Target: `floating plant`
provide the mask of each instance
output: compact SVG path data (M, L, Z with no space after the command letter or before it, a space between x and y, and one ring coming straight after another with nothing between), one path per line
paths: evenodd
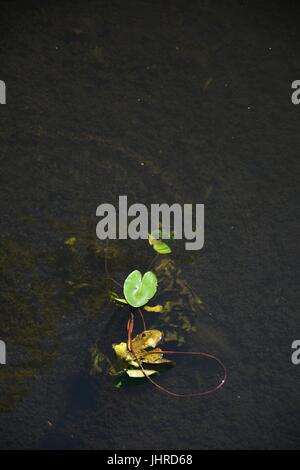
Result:
M175 364L174 362L168 359L164 358L160 348L156 348L157 344L162 340L162 333L158 330L145 330L133 339L131 339L131 332L128 330L129 336L127 342L122 342L118 344L114 344L113 346L116 356L119 361L119 375L125 373L132 378L145 378L145 374L148 376L158 374L158 370L152 368L161 364L170 366ZM142 369L141 364L144 366L150 366L151 368ZM128 328L130 328L130 324L129 322ZM152 350L148 351L150 347Z
M135 270L129 274L124 283L123 289L125 298L128 304L136 308L140 307L148 303L149 300L155 295L157 288L157 279L154 273L150 271L146 272L142 277L141 271Z
M168 254L172 251L168 244L161 239L157 239L153 234L149 234L148 237L149 244L150 244L157 253L162 254Z
M167 313L172 316L172 306L176 304L169 301L164 305L148 305L149 301L154 297L157 291L158 281L156 274L149 270L157 256L171 253L171 249L167 243L162 240L162 232L149 234L148 241L157 254L150 264L147 271L144 275L138 270L132 271L126 278L123 285L123 298L114 292L110 292L110 299L128 308L129 317L127 325L127 340L117 344L112 345L117 360L114 365L107 359L110 366L110 374L117 377L118 381L116 385L118 388L123 385L124 377L132 379L147 379L158 389L170 395L177 397L203 396L211 393L222 387L226 380L227 374L226 368L220 359L208 353L198 351L190 352L171 350L164 350L156 346L163 339L163 333L156 329L147 329L142 309L147 312ZM164 357L168 355L186 355L202 357L216 361L223 370L223 378L215 387L201 392L183 394L177 393L162 386L153 380L153 376L157 375L165 369L174 366L176 362ZM143 331L133 338L132 337L136 312L140 315L143 323ZM181 280L177 278L177 282L191 300L192 289L187 284L183 284ZM99 356L93 349L93 359L95 367L102 370L99 363L103 361L103 356ZM105 259L105 269L107 277L120 287L122 285L110 276L107 266L107 259ZM196 304L201 304L201 300L197 297ZM170 292L175 289L169 288Z

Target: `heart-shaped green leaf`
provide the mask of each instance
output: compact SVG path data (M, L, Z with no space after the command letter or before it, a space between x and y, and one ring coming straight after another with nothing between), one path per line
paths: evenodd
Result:
M125 299L131 306L136 307L140 307L144 305L155 295L157 288L157 279L154 273L150 271L146 272L143 277L139 270L135 270L129 274L124 283L124 287L123 287Z

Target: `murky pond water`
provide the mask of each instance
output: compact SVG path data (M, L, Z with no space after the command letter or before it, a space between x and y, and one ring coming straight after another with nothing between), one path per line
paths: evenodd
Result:
M300 337L296 297L295 267L296 237L296 167L299 145L299 109L289 101L290 84L299 71L299 34L291 7L269 2L220 2L218 8L210 1L164 3L107 1L52 2L47 6L34 1L14 8L4 1L0 32L1 75L7 86L7 104L1 107L1 216L0 262L1 278L0 339L7 343L7 364L0 367L0 448L159 449L299 447L299 368L291 363L291 342ZM130 203L205 203L205 244L203 250L189 253L179 241L171 256L163 257L154 267L161 281L158 302L173 301L170 313L144 313L148 326L165 331L165 347L191 351L207 351L218 356L228 367L228 380L223 388L207 398L177 399L159 392L149 383L116 389L109 374L91 375L91 349L96 345L103 354L113 360L112 344L126 339L127 312L108 301L109 284L104 267L105 243L96 239L96 207L105 201L117 205L119 195L127 195ZM174 368L158 377L159 384L183 393L203 389L218 377L218 368L197 358L181 357ZM153 254L146 241L112 241L109 246L109 271L121 283L132 269L146 270ZM73 247L64 242L70 237L77 237ZM142 328L137 319L136 333Z

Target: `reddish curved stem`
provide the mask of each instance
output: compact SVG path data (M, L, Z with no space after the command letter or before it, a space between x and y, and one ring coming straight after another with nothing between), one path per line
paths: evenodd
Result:
M134 317L132 313L130 313L130 317L127 324L127 347L129 351L132 351L132 333L134 325Z
M129 337L128 344L130 344L130 349L129 349L134 356L140 367L145 377L157 388L167 394L176 397L198 397L208 395L215 392L219 389L225 384L227 377L227 370L225 366L222 361L215 356L208 353L202 352L195 352L173 351L168 351L160 350L159 352L162 354L173 354L190 355L206 357L215 360L222 368L224 372L223 379L214 387L203 392L190 393L186 394L182 394L174 392L160 385L149 376L147 374L145 369L132 348L132 344L131 337L133 331L134 325L134 316L131 312L130 320L129 318L127 329ZM144 353L147 354L154 354L155 350Z
M141 309L139 307L138 309L143 325L143 330L146 331L147 327L146 328L146 323L144 317L144 316Z

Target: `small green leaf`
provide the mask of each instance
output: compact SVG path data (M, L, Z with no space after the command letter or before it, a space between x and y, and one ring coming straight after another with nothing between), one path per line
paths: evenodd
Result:
M160 254L168 254L172 251L168 244L163 241L159 239L156 239L153 235L149 234L148 237L149 244L153 247L154 250Z
M157 305L155 306L145 306L143 307L145 311L150 312L161 313L163 310L163 306L161 305Z
M132 306L136 308L144 305L155 295L157 288L157 279L154 273L150 271L146 272L143 277L140 271L136 270L129 274L124 283L124 287L123 288L126 301Z
M72 247L73 246L74 246L77 240L78 239L74 236L69 237L68 239L66 239L64 243L67 245Z
M155 365L160 364L164 364L173 365L175 364L174 361L167 359L163 357L163 354L160 349L156 349L154 353L148 354L143 355L142 360L143 363Z
M134 378L145 378L145 374L146 376L150 376L159 373L155 370L144 370L144 373L143 370L139 369L136 370L128 369L126 372L129 377Z
M122 342L118 344L113 344L113 348L117 357L122 360L126 360L128 355L127 344L124 342Z
M110 294L109 292L111 300L124 304L128 304L127 303L126 299L122 298L119 298L115 292L111 291Z
M124 386L124 382L120 379L120 380L116 382L115 387L115 388L119 389L123 387Z

